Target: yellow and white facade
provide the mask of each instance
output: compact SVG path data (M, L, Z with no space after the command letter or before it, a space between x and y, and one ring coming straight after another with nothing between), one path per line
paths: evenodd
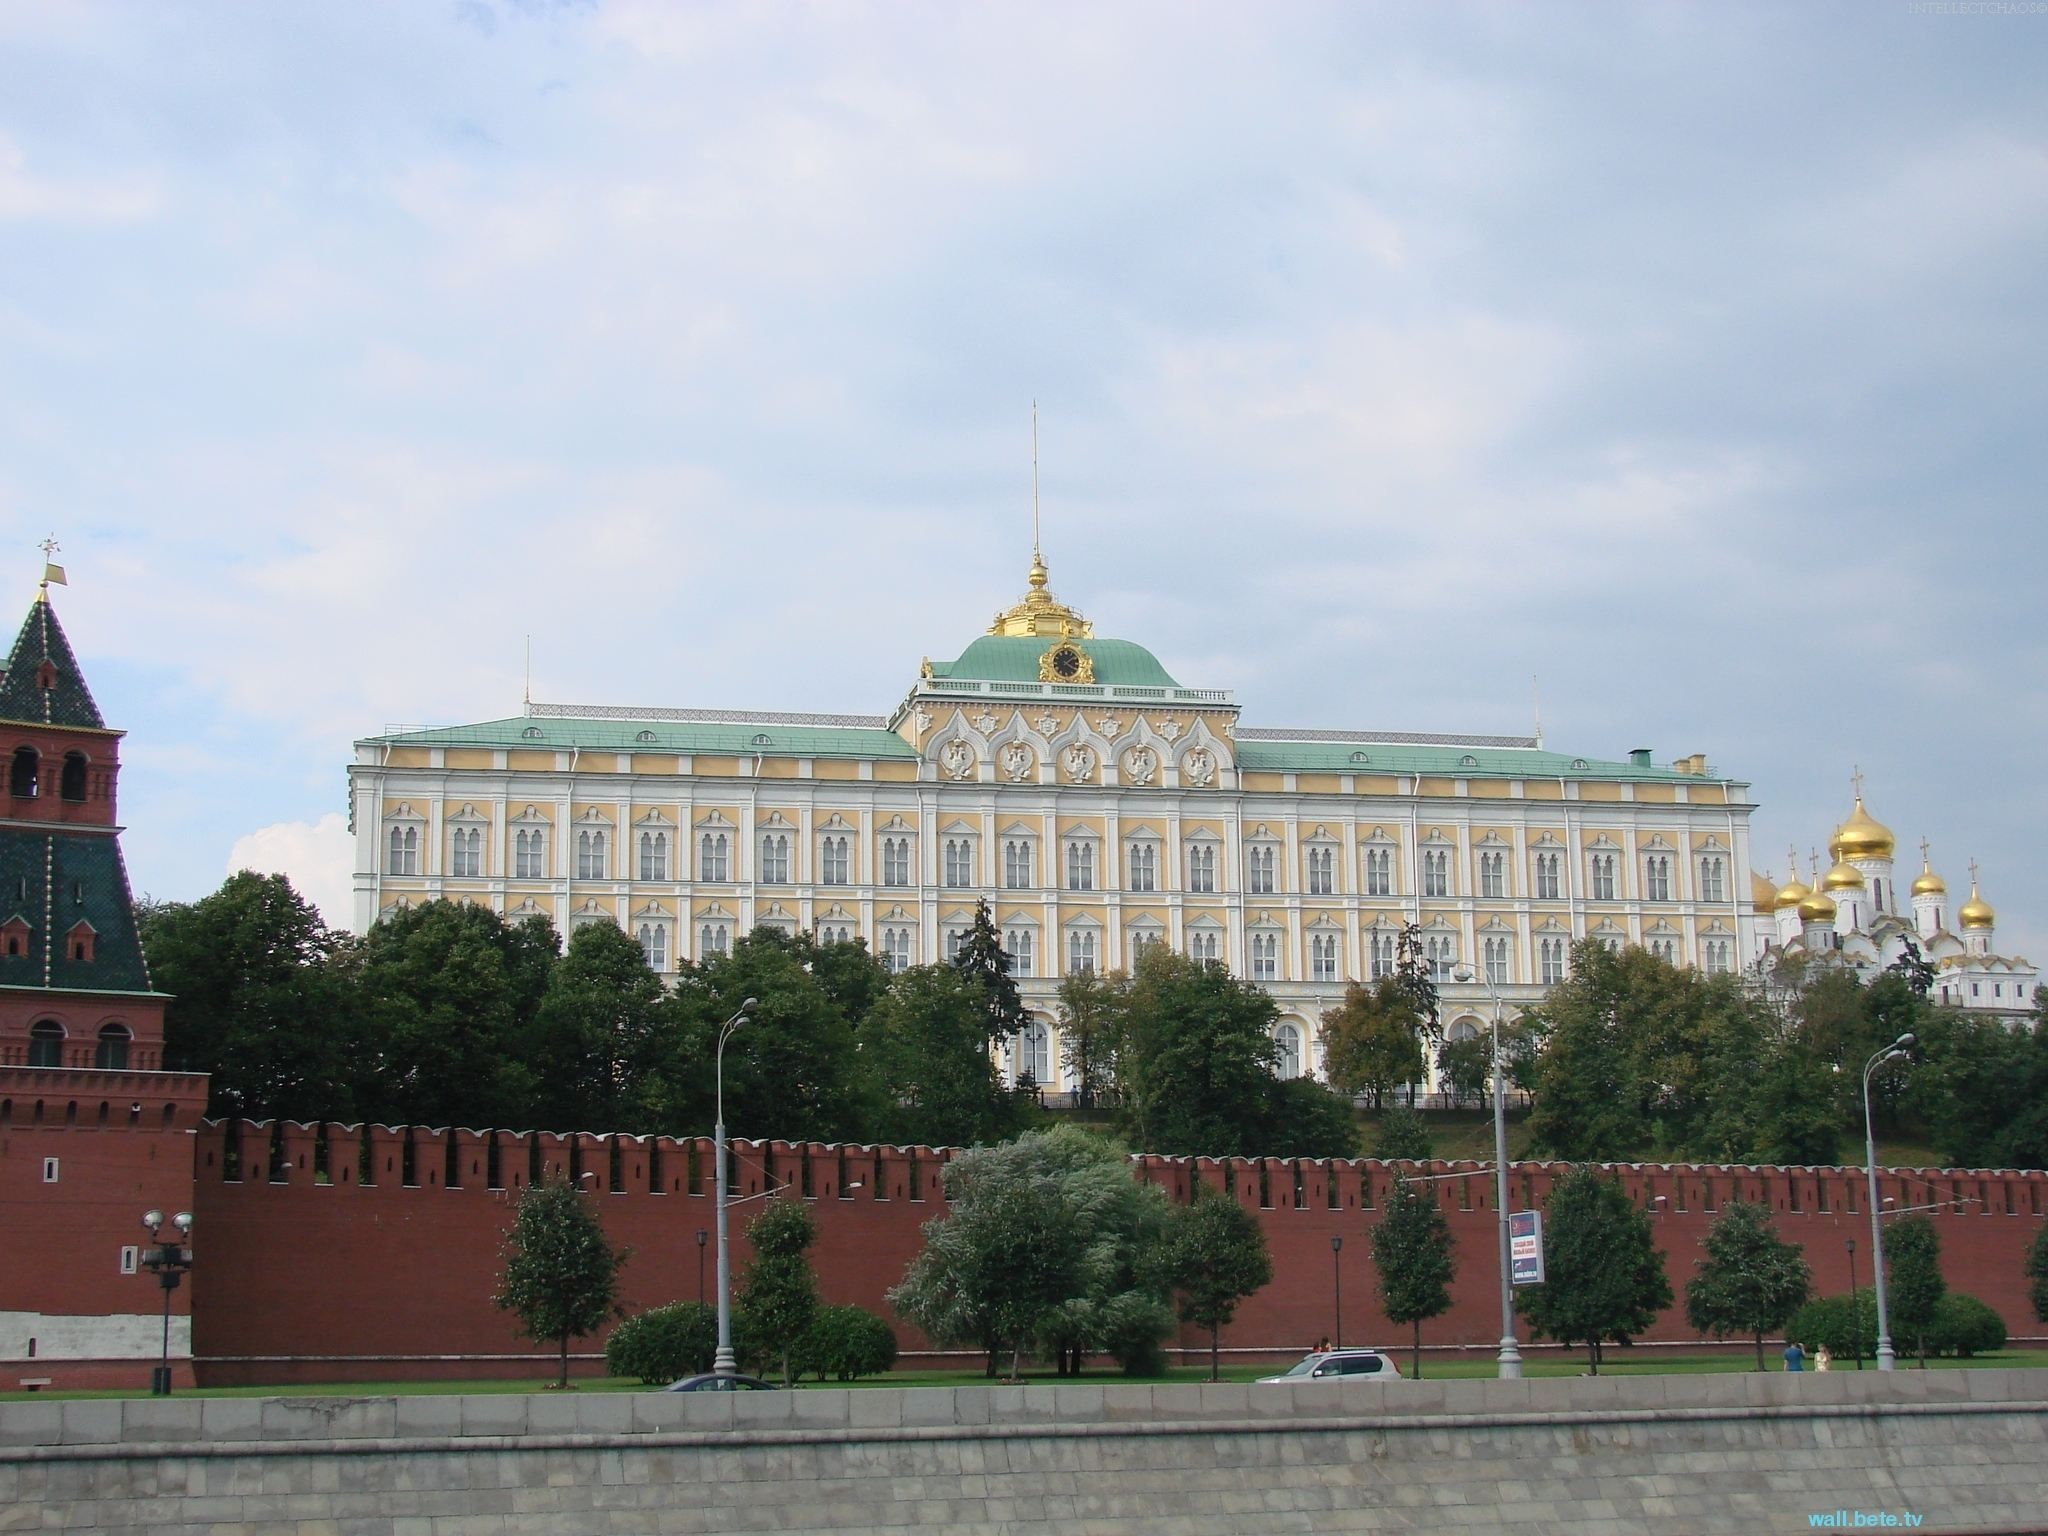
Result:
M2031 1016L2040 970L2023 956L2001 954L1996 947L1996 912L1979 892L1977 867L1972 861L1970 896L1954 907L1946 881L1931 868L1929 843L1921 842L1922 867L1902 899L1895 875L1896 840L1891 830L1868 813L1858 774L1853 809L1827 840L1831 866L1822 874L1817 851L1811 857L1811 883L1799 881L1797 850L1788 850L1788 879L1781 887L1759 872L1752 876L1752 897L1757 920L1754 959L1767 967L1782 958L1803 957L1848 966L1867 978L1894 963L1911 943L1936 972L1932 1000L1950 1006L2002 1015L2015 1021Z
M865 942L894 968L946 958L987 898L1036 1023L1011 1067L1059 1087L1055 989L1066 971L1126 967L1142 944L1164 943L1259 982L1279 1003L1283 1071L1313 1070L1321 1017L1347 985L1391 967L1400 927L1415 923L1439 975L1453 1034L1481 1027L1495 992L1511 1009L1562 976L1573 940L1639 945L1708 971L1735 970L1757 951L1745 784L1711 771L1702 755L1657 767L1646 750L1603 761L1545 751L1539 739L1246 728L1229 692L1181 686L1143 646L1107 638L1049 593L1043 561L1034 557L1027 594L952 662L928 662L887 717L533 705L508 720L362 739L351 768L359 927L396 905L442 897L482 902L510 917L543 913L564 930L602 920L635 934L657 970L708 955L760 924Z

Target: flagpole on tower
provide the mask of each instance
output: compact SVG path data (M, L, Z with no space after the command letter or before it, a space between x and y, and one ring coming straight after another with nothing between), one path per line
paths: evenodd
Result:
M45 567L39 587L38 601L48 602L48 588L51 584L68 585L63 567L54 562L54 555L62 549L53 533L38 545L45 554Z

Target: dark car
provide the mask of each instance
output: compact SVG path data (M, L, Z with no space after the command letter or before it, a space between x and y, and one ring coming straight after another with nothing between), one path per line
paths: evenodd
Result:
M1285 1373L1258 1379L1260 1384L1296 1382L1305 1380L1338 1378L1386 1380L1402 1379L1396 1361L1373 1349L1346 1349L1310 1353Z
M673 1383L661 1390L669 1392L701 1392L764 1390L776 1390L777 1384L742 1374L724 1375L708 1373L688 1377Z

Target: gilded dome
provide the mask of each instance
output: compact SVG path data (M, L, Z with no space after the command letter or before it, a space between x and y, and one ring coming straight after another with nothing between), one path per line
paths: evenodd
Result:
M1924 895L1943 895L1947 893L1947 887L1942 878L1932 871L1931 865L1923 853L1923 870L1911 885L1911 894L1916 897Z
M1822 882L1822 890L1830 892L1842 890L1861 890L1866 888L1866 882L1862 873L1853 866L1844 862L1838 862L1827 873Z
M1833 922L1837 914L1837 904L1823 892L1815 890L1798 903L1798 912L1802 924L1817 922Z
M1751 882L1752 888L1752 903L1753 911L1758 914L1769 914L1774 910L1777 900L1777 891L1773 882L1762 874L1753 869Z
M1893 833L1869 815L1859 792L1856 797L1850 817L1835 829L1829 844L1829 852L1838 862L1861 858L1891 859L1896 845Z
M1798 879L1796 875L1776 891L1774 907L1781 910L1790 907L1796 907L1811 894L1808 887Z
M1965 930L1990 929L1995 925L1995 910L1980 897L1974 881L1970 898L1959 910L1957 915L1960 926Z

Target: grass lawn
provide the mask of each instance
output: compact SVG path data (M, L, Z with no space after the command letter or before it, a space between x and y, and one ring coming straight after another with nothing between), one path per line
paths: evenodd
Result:
M178 1394L185 1397L367 1397L474 1394L526 1394L552 1390L552 1379L482 1380L459 1381L331 1383L307 1385L203 1388ZM1601 1374L1624 1375L1729 1373L1755 1369L1753 1353L1670 1354L1662 1350L1609 1349ZM804 1387L845 1385L873 1389L931 1386L953 1387L991 1384L979 1369L910 1370L848 1384L805 1382ZM1490 1350L1475 1350L1463 1356L1424 1356L1424 1379L1491 1379L1497 1370ZM1969 1360L1930 1360L1929 1369L2008 1368L2048 1368L2048 1349L2010 1350ZM1583 1354L1567 1356L1545 1351L1525 1358L1525 1375L1531 1379L1577 1377L1587 1373ZM1126 1378L1112 1367L1088 1371L1077 1380L1087 1383L1140 1382L1195 1383L1208 1380L1206 1367L1172 1367L1162 1377ZM146 1397L143 1391L0 1392L0 1402ZM584 1393L645 1391L641 1383L617 1378L572 1378L572 1390ZM1283 1365L1225 1363L1220 1372L1223 1381L1244 1382L1277 1372ZM1026 1370L1023 1384L1048 1387L1061 1381L1050 1370ZM1778 1369L1777 1352L1767 1345L1766 1357L1771 1369ZM1393 1350L1404 1374L1410 1370L1407 1354ZM1853 1370L1853 1365L1837 1360L1835 1370ZM1901 1360L1900 1370L1919 1368Z

